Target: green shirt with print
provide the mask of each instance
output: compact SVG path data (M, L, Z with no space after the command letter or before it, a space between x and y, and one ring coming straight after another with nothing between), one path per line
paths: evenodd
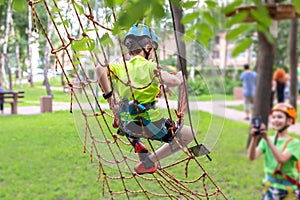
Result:
M287 175L298 180L298 173L296 167L296 163L299 158L300 154L300 141L297 139L292 139L294 140L290 141L286 148L287 151L292 155L290 159L285 162L282 167L282 172ZM259 144L258 147L265 156L264 161L264 168L265 174L271 176L278 167L278 163L276 159L274 157L269 147L264 139L262 139ZM289 138L286 138L282 139L278 139L276 146L279 150L280 151L282 152L284 144L285 144L288 139ZM286 190L286 186L279 183L272 183L271 186L272 187ZM275 137L271 135L270 139L274 144ZM277 175L276 178L281 179L283 178L279 175ZM263 181L263 183L267 183L266 177ZM297 186L293 185L293 189L297 189Z
M130 83L133 87L132 86L133 93L135 98L139 103L144 104L155 102L157 102L157 96L160 92L159 81L156 76L153 80L154 74L154 69L156 68L157 64L151 61L147 60L141 56L136 56L127 62L126 61L126 66L128 70L128 75L124 63L111 64L110 69L113 73L110 74L112 78L116 84L116 89L121 100L125 98L129 100L129 101L133 100L131 90L129 86L123 84L128 82L128 76L129 74ZM148 113L152 122L158 121L162 118L162 114L160 109L156 107L157 108L148 110ZM141 116L146 118L148 118L147 113L142 113ZM137 116L130 116L130 119L132 120ZM136 89L134 87L138 88L144 88L142 89Z

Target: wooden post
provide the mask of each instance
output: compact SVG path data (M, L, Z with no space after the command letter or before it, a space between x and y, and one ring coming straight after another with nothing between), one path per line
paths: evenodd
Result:
M13 114L17 114L17 110L18 96L18 92L14 92L12 93L13 95L13 103L11 109L11 113Z

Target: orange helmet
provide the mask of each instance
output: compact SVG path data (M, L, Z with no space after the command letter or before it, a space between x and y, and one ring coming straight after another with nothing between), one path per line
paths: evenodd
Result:
M292 124L295 124L296 118L297 116L295 108L291 105L287 103L279 103L277 104L272 108L271 113L274 111L280 111L285 113L293 120Z

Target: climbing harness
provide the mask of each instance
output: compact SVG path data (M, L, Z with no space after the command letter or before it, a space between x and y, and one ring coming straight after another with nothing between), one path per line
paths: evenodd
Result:
M295 200L300 198L300 194L296 197L293 190L292 186L295 185L298 187L298 191L300 188L300 182L297 180L287 175L282 172L282 167L284 163L279 163L278 167L277 168L273 173L270 177L270 175L266 175L265 179L267 180L263 189L262 192L263 195L270 195L268 191L272 183L277 183L281 184L285 186L288 193L286 197L283 199L291 199ZM287 147L287 145L295 138L289 138L285 143L282 150L283 152ZM274 177L277 175L279 175L283 178L281 179Z
M120 108L118 114L119 115L118 134L125 135L129 138L142 137L140 131L135 131L128 127L132 124L136 125L138 127L146 127L149 131L145 134L149 139L156 140L169 143L177 134L181 129L183 125L183 120L179 123L171 121L172 120L163 118L161 125L159 128L156 123L151 121L150 116L148 111L151 109L156 109L156 103L154 102L149 103L145 104L141 104L137 100L135 104L134 101L130 101L126 98L123 98L120 104Z

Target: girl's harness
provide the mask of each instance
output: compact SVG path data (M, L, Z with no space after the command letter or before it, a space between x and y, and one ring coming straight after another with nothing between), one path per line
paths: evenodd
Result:
M285 174L283 174L282 169L282 167L284 163L279 163L278 167L277 168L273 173L270 177L270 175L266 175L266 179L267 181L262 191L263 195L267 193L269 188L272 183L279 183L283 185L285 185L287 192L288 190L288 195L284 198L287 199L295 199L295 200L300 198L300 193L298 197L295 196L292 186L295 185L298 187L298 191L300 189L300 185L299 181ZM285 150L289 142L290 142L295 138L289 138L285 143L283 147L283 152ZM281 175L282 179L281 179L274 177L277 175Z

